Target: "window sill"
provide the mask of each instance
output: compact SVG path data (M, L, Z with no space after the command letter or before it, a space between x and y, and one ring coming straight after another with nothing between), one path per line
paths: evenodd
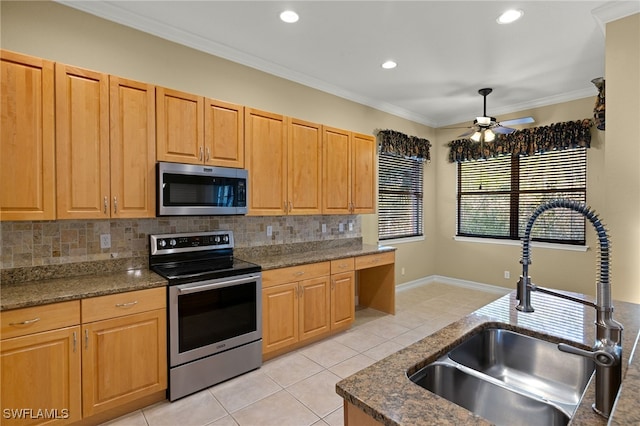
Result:
M425 236L418 236L416 237L410 237L394 239L379 240L378 243L379 246L384 246L400 244L405 243L410 243L424 241L426 240Z
M515 246L523 246L521 241L484 238L464 237L458 236L453 236L454 241L491 244ZM530 245L532 247L560 250L584 252L590 249L588 245L575 245L539 242L532 241Z

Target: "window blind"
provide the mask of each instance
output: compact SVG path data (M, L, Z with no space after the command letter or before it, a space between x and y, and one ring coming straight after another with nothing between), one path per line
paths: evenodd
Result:
M379 240L418 236L423 235L423 162L417 160L386 153L381 153L379 159L379 184L378 207L378 228Z
M566 198L586 203L586 148L578 148L569 150L551 151L523 157L509 155L478 161L459 163L458 176L458 235L479 237L504 238L519 240L523 236L527 222L536 207L546 201L558 198ZM532 239L540 241L574 244L585 244L585 220L580 214L567 209L554 209L544 213L537 219L532 231Z

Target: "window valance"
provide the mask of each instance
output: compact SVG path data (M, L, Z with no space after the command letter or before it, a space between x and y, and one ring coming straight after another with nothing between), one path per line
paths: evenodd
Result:
M378 144L378 153L389 153L397 155L416 159L424 161L430 161L430 149L431 144L429 140L413 136L409 136L400 132L392 130L381 130L377 132Z
M565 122L515 131L510 134L498 134L493 142L487 142L483 144L466 139L460 139L452 141L447 145L450 147L449 162L460 162L500 156L504 154L521 155L530 155L539 152L581 147L589 148L591 140L591 129L593 122L589 119Z

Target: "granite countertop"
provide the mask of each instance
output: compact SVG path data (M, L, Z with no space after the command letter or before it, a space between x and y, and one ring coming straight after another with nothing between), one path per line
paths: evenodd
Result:
M589 349L595 341L595 309L540 293L532 293L533 313L524 313L517 311L514 291L431 335L337 383L336 390L341 397L385 425L487 425L491 423L411 382L407 377L435 360L461 342L463 336L474 330L498 325L534 336L545 336L549 340L575 344ZM640 305L622 302L614 302L616 320L623 324L623 381L610 424L637 424L640 417L640 407L637 403L637 397L640 386L640 357L636 353L630 366L629 361L640 330ZM572 418L571 424L582 425L607 425L607 420L594 413L591 406L595 399L595 380L590 381L583 399Z
M0 296L0 311L79 299L157 287L166 286L168 281L145 268L144 268L116 272L100 273L93 275L84 275L62 278L29 281L6 284L2 285Z
M277 253L262 253L257 251L245 250L236 250L235 256L244 260L261 265L263 270L267 270L333 260L344 258L360 256L395 251L394 247L363 244L340 247L335 247L305 250L295 252Z
M89 262L48 267L21 268L3 271L3 279L0 291L0 311L118 293L168 285L167 281L147 268L148 259L130 259L111 262ZM237 258L261 265L263 270L279 268L392 251L396 248L364 244L358 239L324 242L320 244L297 244L234 249L234 254Z

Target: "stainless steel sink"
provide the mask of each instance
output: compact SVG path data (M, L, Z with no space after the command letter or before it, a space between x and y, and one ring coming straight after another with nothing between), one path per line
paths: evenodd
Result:
M594 361L579 356L559 351L556 344L512 331L498 328L492 328L472 333L460 344L433 363L428 365L410 376L410 380L426 389L499 425L534 424L555 425L568 423L575 410L594 371Z
M559 351L554 343L503 329L487 329L476 334L455 348L448 354L450 359L460 364L497 379L508 385L529 391L545 399L564 404L577 404L594 370L594 362L587 358Z
M452 402L469 410L498 425L504 425L551 426L568 424L570 417L560 409L540 400L525 396L507 388L499 386L491 382L465 372L451 364L436 362L427 366L412 376L411 380L428 390Z

